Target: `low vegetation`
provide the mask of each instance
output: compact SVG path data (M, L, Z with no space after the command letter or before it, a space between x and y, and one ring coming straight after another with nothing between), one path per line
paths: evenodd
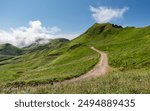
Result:
M117 71L109 73L107 75L90 80L87 80L69 84L64 84L60 83L52 85L49 84L45 85L41 85L33 87L29 86L28 87L12 88L7 88L0 93L32 93L45 94L49 93L54 94L67 94L82 94L104 94L108 93L113 94L149 94L150 92L150 87L149 83L150 77L149 71L150 73L150 69L146 68L142 68L144 69L140 69L125 71Z

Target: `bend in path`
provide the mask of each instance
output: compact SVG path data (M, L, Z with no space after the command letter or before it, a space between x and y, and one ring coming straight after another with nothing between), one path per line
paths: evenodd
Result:
M90 79L92 78L101 76L107 73L109 65L108 64L108 59L107 54L101 51L100 51L97 49L93 47L90 47L91 49L95 51L99 54L101 55L100 58L100 59L96 66L91 70L85 74L80 76L79 77L64 81L65 82L74 82L83 80Z

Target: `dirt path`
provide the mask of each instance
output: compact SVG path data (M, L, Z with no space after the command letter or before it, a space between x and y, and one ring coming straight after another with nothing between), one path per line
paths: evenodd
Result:
M106 73L108 70L109 65L108 64L108 59L107 54L101 51L100 51L97 49L93 47L90 47L91 49L95 51L101 55L100 58L100 59L96 66L90 71L83 75L79 76L79 77L64 81L65 82L74 82L83 80L90 79L95 77L102 76L102 75L106 74Z

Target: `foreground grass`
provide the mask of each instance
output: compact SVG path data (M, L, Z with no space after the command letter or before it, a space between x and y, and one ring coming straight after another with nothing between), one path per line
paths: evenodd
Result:
M131 94L141 94L139 93L145 94L149 94L150 92L150 69L146 68L142 69L139 69L126 71L122 72L123 71L117 71L109 73L107 75L97 78L91 80L87 80L76 83L62 83L64 84L59 83L52 85L41 85L34 87L28 86L24 87L12 88L11 87L3 89L0 93L38 93L65 94L81 94L79 93L86 94L104 94L106 93L111 94L115 93L116 94L120 94L124 93Z

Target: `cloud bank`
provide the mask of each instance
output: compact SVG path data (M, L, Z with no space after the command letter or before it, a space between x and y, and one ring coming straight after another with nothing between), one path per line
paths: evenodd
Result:
M130 9L127 7L125 7L120 9L118 8L113 9L115 8L103 7L103 6L95 8L96 7L90 6L90 9L92 13L92 15L94 18L96 22L100 23L104 23L112 21L112 20L122 18L124 13L128 10Z
M50 40L48 39L61 38L66 38L71 39L79 35L77 34L59 34L57 33L61 31L61 29L55 26L53 27L43 27L41 22L37 20L38 21L30 21L29 23L29 27L26 27L12 28L8 31L2 30L0 28L0 44L2 44L9 43L14 45L18 47L24 47L29 45L35 42L39 39L42 39L42 43L46 43Z

